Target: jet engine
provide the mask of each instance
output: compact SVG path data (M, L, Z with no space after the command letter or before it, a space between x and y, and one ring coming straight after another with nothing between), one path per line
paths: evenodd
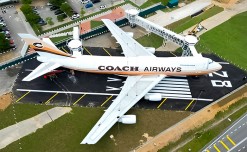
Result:
M148 94L144 96L144 99L151 101L161 101L162 97L163 96L159 93L154 93L152 94Z
M155 53L155 48L151 47L145 47L146 50L153 54Z
M123 115L123 116L119 118L118 122L120 122L124 124L135 124L136 122L136 115Z
M126 32L127 35L133 38L134 35L133 32Z

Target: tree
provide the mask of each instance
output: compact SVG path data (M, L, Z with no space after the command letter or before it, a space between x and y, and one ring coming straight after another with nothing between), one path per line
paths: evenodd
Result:
M53 24L54 26L54 22L53 22L51 17L47 17L46 20L47 23L52 26Z
M22 0L20 1L24 4L31 4L32 2L32 0Z
M67 3L63 3L60 7L60 9L64 12L69 16L72 16L74 14L70 11L72 10L69 4Z
M49 0L49 4L50 3L53 5L60 7L63 2L64 4L65 0Z
M4 52L3 51L10 48L10 44L8 39L6 39L5 35L2 33L0 33L0 52Z
M81 13L80 11L81 16L85 16L83 15L86 13L82 7L81 9Z
M30 24L36 24L38 21L40 17L39 15L35 14L32 12L28 14L25 14L25 16L27 20Z
M33 12L31 6L28 4L23 4L20 9L21 9L21 11L25 14L30 14L28 13Z

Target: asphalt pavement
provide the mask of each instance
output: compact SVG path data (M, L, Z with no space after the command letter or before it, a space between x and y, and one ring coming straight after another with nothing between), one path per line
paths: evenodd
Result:
M234 122L215 139L203 148L204 149L203 152L225 152L229 151L236 152L242 151L245 152L247 148L247 114L246 112L243 116Z

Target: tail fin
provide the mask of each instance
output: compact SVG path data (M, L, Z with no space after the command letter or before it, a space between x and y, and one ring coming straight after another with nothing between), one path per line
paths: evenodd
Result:
M42 40L41 40L38 38L30 34L17 34L25 41L25 45L27 44L30 48L38 53L40 52L44 52L54 54L63 56L67 56L69 57L72 55L67 53L66 53L58 49L50 40L51 39L45 38Z

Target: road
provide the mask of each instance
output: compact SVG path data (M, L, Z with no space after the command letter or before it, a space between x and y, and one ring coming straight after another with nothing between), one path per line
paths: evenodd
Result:
M247 113L237 120L230 126L224 131L215 139L206 146L202 149L204 149L203 152L219 152L234 151L238 151L245 148L247 141L247 131L246 133L247 127Z

